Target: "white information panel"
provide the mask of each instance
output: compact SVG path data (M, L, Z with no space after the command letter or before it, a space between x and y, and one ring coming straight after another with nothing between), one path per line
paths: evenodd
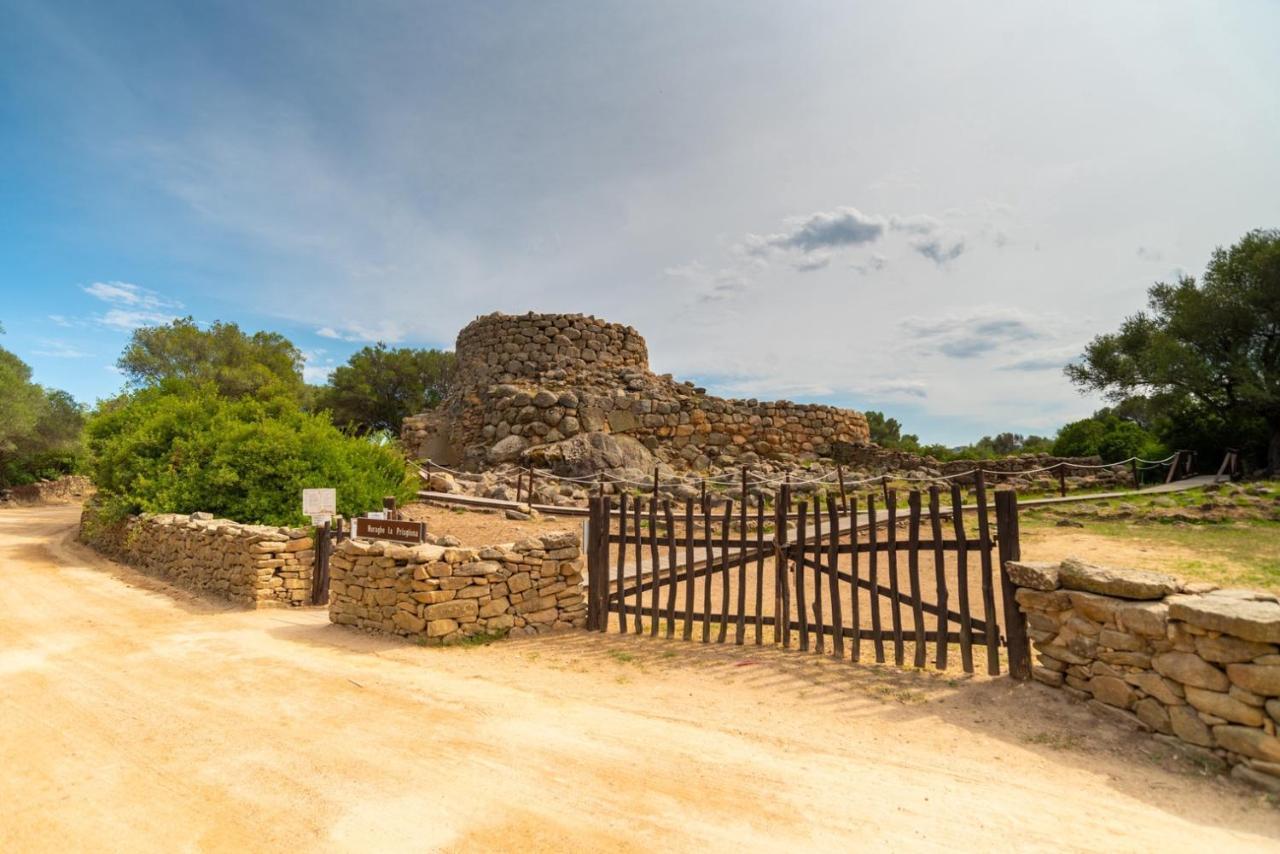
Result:
M320 488L316 489L304 489L302 493L302 511L305 516L333 516L336 512L336 490L332 488Z

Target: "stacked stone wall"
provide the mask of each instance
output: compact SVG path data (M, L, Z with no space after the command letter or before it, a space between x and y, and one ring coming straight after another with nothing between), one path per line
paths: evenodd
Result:
M81 514L80 539L102 553L142 571L196 591L254 606L300 606L310 602L314 552L310 529L247 525L201 513L136 516L109 523L103 521L95 505L87 505Z
M1234 777L1273 791L1280 791L1280 604L1274 595L1246 590L1222 590L1208 584L1184 584L1165 574L1103 568L1068 559L1060 564L1008 563L1007 568L1037 654L1033 678L1091 703L1102 712L1149 731L1212 764L1230 768Z
M579 535L569 532L548 534L507 545L478 548L450 548L431 545L409 546L373 541L345 540L330 558L330 618L332 622L419 639L428 645L453 644L475 635L533 634L585 626L586 610Z
M751 454L768 457L830 454L838 444L862 445L870 441L866 420L860 413L829 406L716 398L697 387L649 371L646 343L635 329L582 315L490 315L476 319L457 338L458 371L454 389L439 411L407 419L401 433L407 445L421 456L478 467L512 459L531 446L551 444L587 431L631 435L672 465L703 467L713 461ZM443 460L433 445L451 448L454 460Z

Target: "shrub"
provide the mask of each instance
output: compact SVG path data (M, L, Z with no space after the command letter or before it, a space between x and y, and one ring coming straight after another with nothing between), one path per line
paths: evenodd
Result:
M233 401L219 395L211 384L195 387L171 382L105 403L88 425L89 467L109 517L141 512L209 512L244 522L297 525L307 520L301 513L301 489L313 487L335 487L339 512L349 516L380 507L384 495L407 501L414 495L414 481L398 448L345 435L334 427L326 415L304 412L287 396L265 401L245 398Z

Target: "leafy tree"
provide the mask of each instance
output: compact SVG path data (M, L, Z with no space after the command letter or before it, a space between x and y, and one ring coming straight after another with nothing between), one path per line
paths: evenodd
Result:
M117 363L131 386L138 388L155 386L167 380L185 380L197 384L212 383L223 396L234 399L245 397L265 398L283 394L301 402L305 399L306 387L302 377L303 358L300 351L284 336L273 332L244 333L236 323L215 322L203 330L190 316L161 326L143 327L136 330Z
M901 423L895 418L887 418L884 413L877 411L867 411L863 413L868 423L871 441L884 448L898 449L916 451L919 447L918 435L910 434L901 434Z
M15 355L0 347L0 487L26 483L42 478L56 477L74 470L77 464L84 418L82 409L67 392L46 389L30 381L31 369Z
M1067 424L1061 429L1053 446L1053 454L1060 456L1072 457L1081 456L1100 456L1104 462L1119 462L1135 456L1150 459L1166 456L1165 450L1156 436L1136 422L1119 416L1115 410L1104 408L1088 418Z
M1100 335L1088 345L1082 362L1065 368L1068 376L1085 391L1100 391L1117 402L1135 395L1156 396L1168 409L1210 415L1217 421L1224 444L1256 450L1272 473L1280 472L1280 230L1255 230L1227 250L1215 249L1200 285L1191 277L1182 277L1176 285L1158 283L1148 290L1149 312L1141 312L1126 319L1118 332Z
M88 424L89 468L109 516L141 512L210 512L246 523L301 524L300 490L310 487L334 487L337 491L339 512L350 516L378 507L386 494L407 502L414 495L415 484L397 447L343 435L324 414L304 413L295 401L279 396L265 401L246 396L235 401L219 394L213 383L195 386L171 380L104 403Z
M348 429L363 433L383 430L398 434L403 418L436 406L447 395L455 366L454 353L445 351L405 348L390 349L380 341L376 346L364 348L352 355L346 364L335 369L328 382L317 394L317 408L330 410L335 423Z

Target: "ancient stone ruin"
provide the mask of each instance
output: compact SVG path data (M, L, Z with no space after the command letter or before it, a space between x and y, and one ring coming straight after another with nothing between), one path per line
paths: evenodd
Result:
M592 475L600 468L642 468L653 460L676 469L704 469L713 463L750 462L759 458L783 459L805 455L829 457L838 446L858 447L869 444L868 425L861 413L822 405L723 399L707 395L704 389L650 371L645 341L634 328L578 314L530 314L515 316L496 313L477 318L459 333L456 344L458 371L453 390L439 409L406 419L401 438L418 458L475 469L523 458L567 475Z

